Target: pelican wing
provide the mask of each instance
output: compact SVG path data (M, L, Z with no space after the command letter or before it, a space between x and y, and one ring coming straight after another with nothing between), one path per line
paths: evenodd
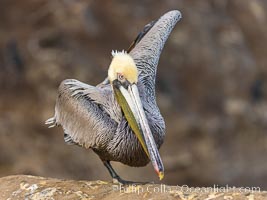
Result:
M166 41L170 33L174 27L177 22L181 19L181 14L178 10L174 10L168 12L162 16L156 21L154 21L145 26L143 31L139 34L128 50L130 55L132 56L138 68L139 74L139 79L145 86L146 91L148 94L155 95L155 80L157 67L160 55Z
M131 44L127 50L127 51L133 58L138 68L139 74L139 80L145 84L143 85L149 86L145 89L153 88L154 89L156 73L158 63L161 52L169 35L176 24L182 17L181 13L177 10L173 10L168 12L162 16L157 20L155 20L144 26L143 30L139 33L135 39ZM108 78L107 78L97 86L101 86L109 84Z
M45 122L52 127L56 125L61 125L65 131L64 138L67 144L77 144L89 148L91 147L96 148L100 148L106 144L113 136L116 130L119 121L121 117L121 111L113 96L110 86L102 88L91 86L73 79L63 80L59 87L57 100L55 108L55 116Z

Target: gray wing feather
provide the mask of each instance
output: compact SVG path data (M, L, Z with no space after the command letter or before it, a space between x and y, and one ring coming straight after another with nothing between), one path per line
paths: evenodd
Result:
M174 10L168 12L159 18L153 25L145 34L141 39L129 53L133 58L138 68L139 74L139 79L146 87L145 89L151 91L146 91L154 96L155 91L154 91L156 72L159 59L161 52L168 37L175 25L181 18L181 14L178 10Z
M64 140L66 144L71 145L77 145L77 143L75 143L71 137L71 136L66 133L64 133Z
M114 99L110 86L103 89L91 86L76 80L70 79L62 82L59 87L58 96L55 109L55 116L47 121L47 124L53 125L54 124L61 125L67 135L67 142L75 143L82 146L87 147L100 148L106 145L112 138L116 130L118 121L120 120L121 114L120 108L116 109L117 104Z

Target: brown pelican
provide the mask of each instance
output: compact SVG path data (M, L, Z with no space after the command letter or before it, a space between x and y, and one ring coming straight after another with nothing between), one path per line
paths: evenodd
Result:
M87 148L91 148L101 159L112 177L114 182L124 183L130 183L120 178L111 166L110 161L117 161L130 166L138 167L147 165L150 160L161 181L164 175L164 168L158 150L163 143L165 132L165 124L162 116L156 103L155 94L155 84L156 70L160 54L167 39L174 26L181 17L180 11L173 10L165 14L157 20L145 26L143 30L131 45L127 52L112 51L113 58L109 67L108 76L103 82L95 87L73 79L64 80L59 86L55 109L55 115L45 122L51 126L60 125L64 128L64 139L67 144L75 144Z

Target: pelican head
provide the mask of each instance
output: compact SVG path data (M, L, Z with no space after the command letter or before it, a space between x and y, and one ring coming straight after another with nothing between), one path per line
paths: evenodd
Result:
M116 99L118 103L121 107L124 114L131 128L137 137L143 148L145 152L150 159L154 168L158 175L161 180L164 176L164 168L156 145L147 120L140 97L137 85L138 79L138 71L135 63L131 56L124 51L120 52L112 51L113 58L108 71L108 77L113 89Z
M110 82L111 82L117 79L122 82L127 81L132 84L137 83L138 77L138 71L134 61L130 55L123 51L122 52L112 51L113 58L108 71L108 75Z

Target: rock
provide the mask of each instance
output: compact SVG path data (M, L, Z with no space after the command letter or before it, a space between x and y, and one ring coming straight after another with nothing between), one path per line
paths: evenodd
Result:
M246 199L250 200L257 199L266 199L267 195L267 192L263 191L252 191L252 188L230 188L190 188L186 186L169 186L162 184L161 185L157 184L135 185L124 186L102 181L85 181L63 180L52 178L48 178L26 175L14 175L0 178L0 199L4 199L11 200L16 199L35 200L70 199L82 199L80 200L95 199L138 199L204 199L208 200L225 199Z

